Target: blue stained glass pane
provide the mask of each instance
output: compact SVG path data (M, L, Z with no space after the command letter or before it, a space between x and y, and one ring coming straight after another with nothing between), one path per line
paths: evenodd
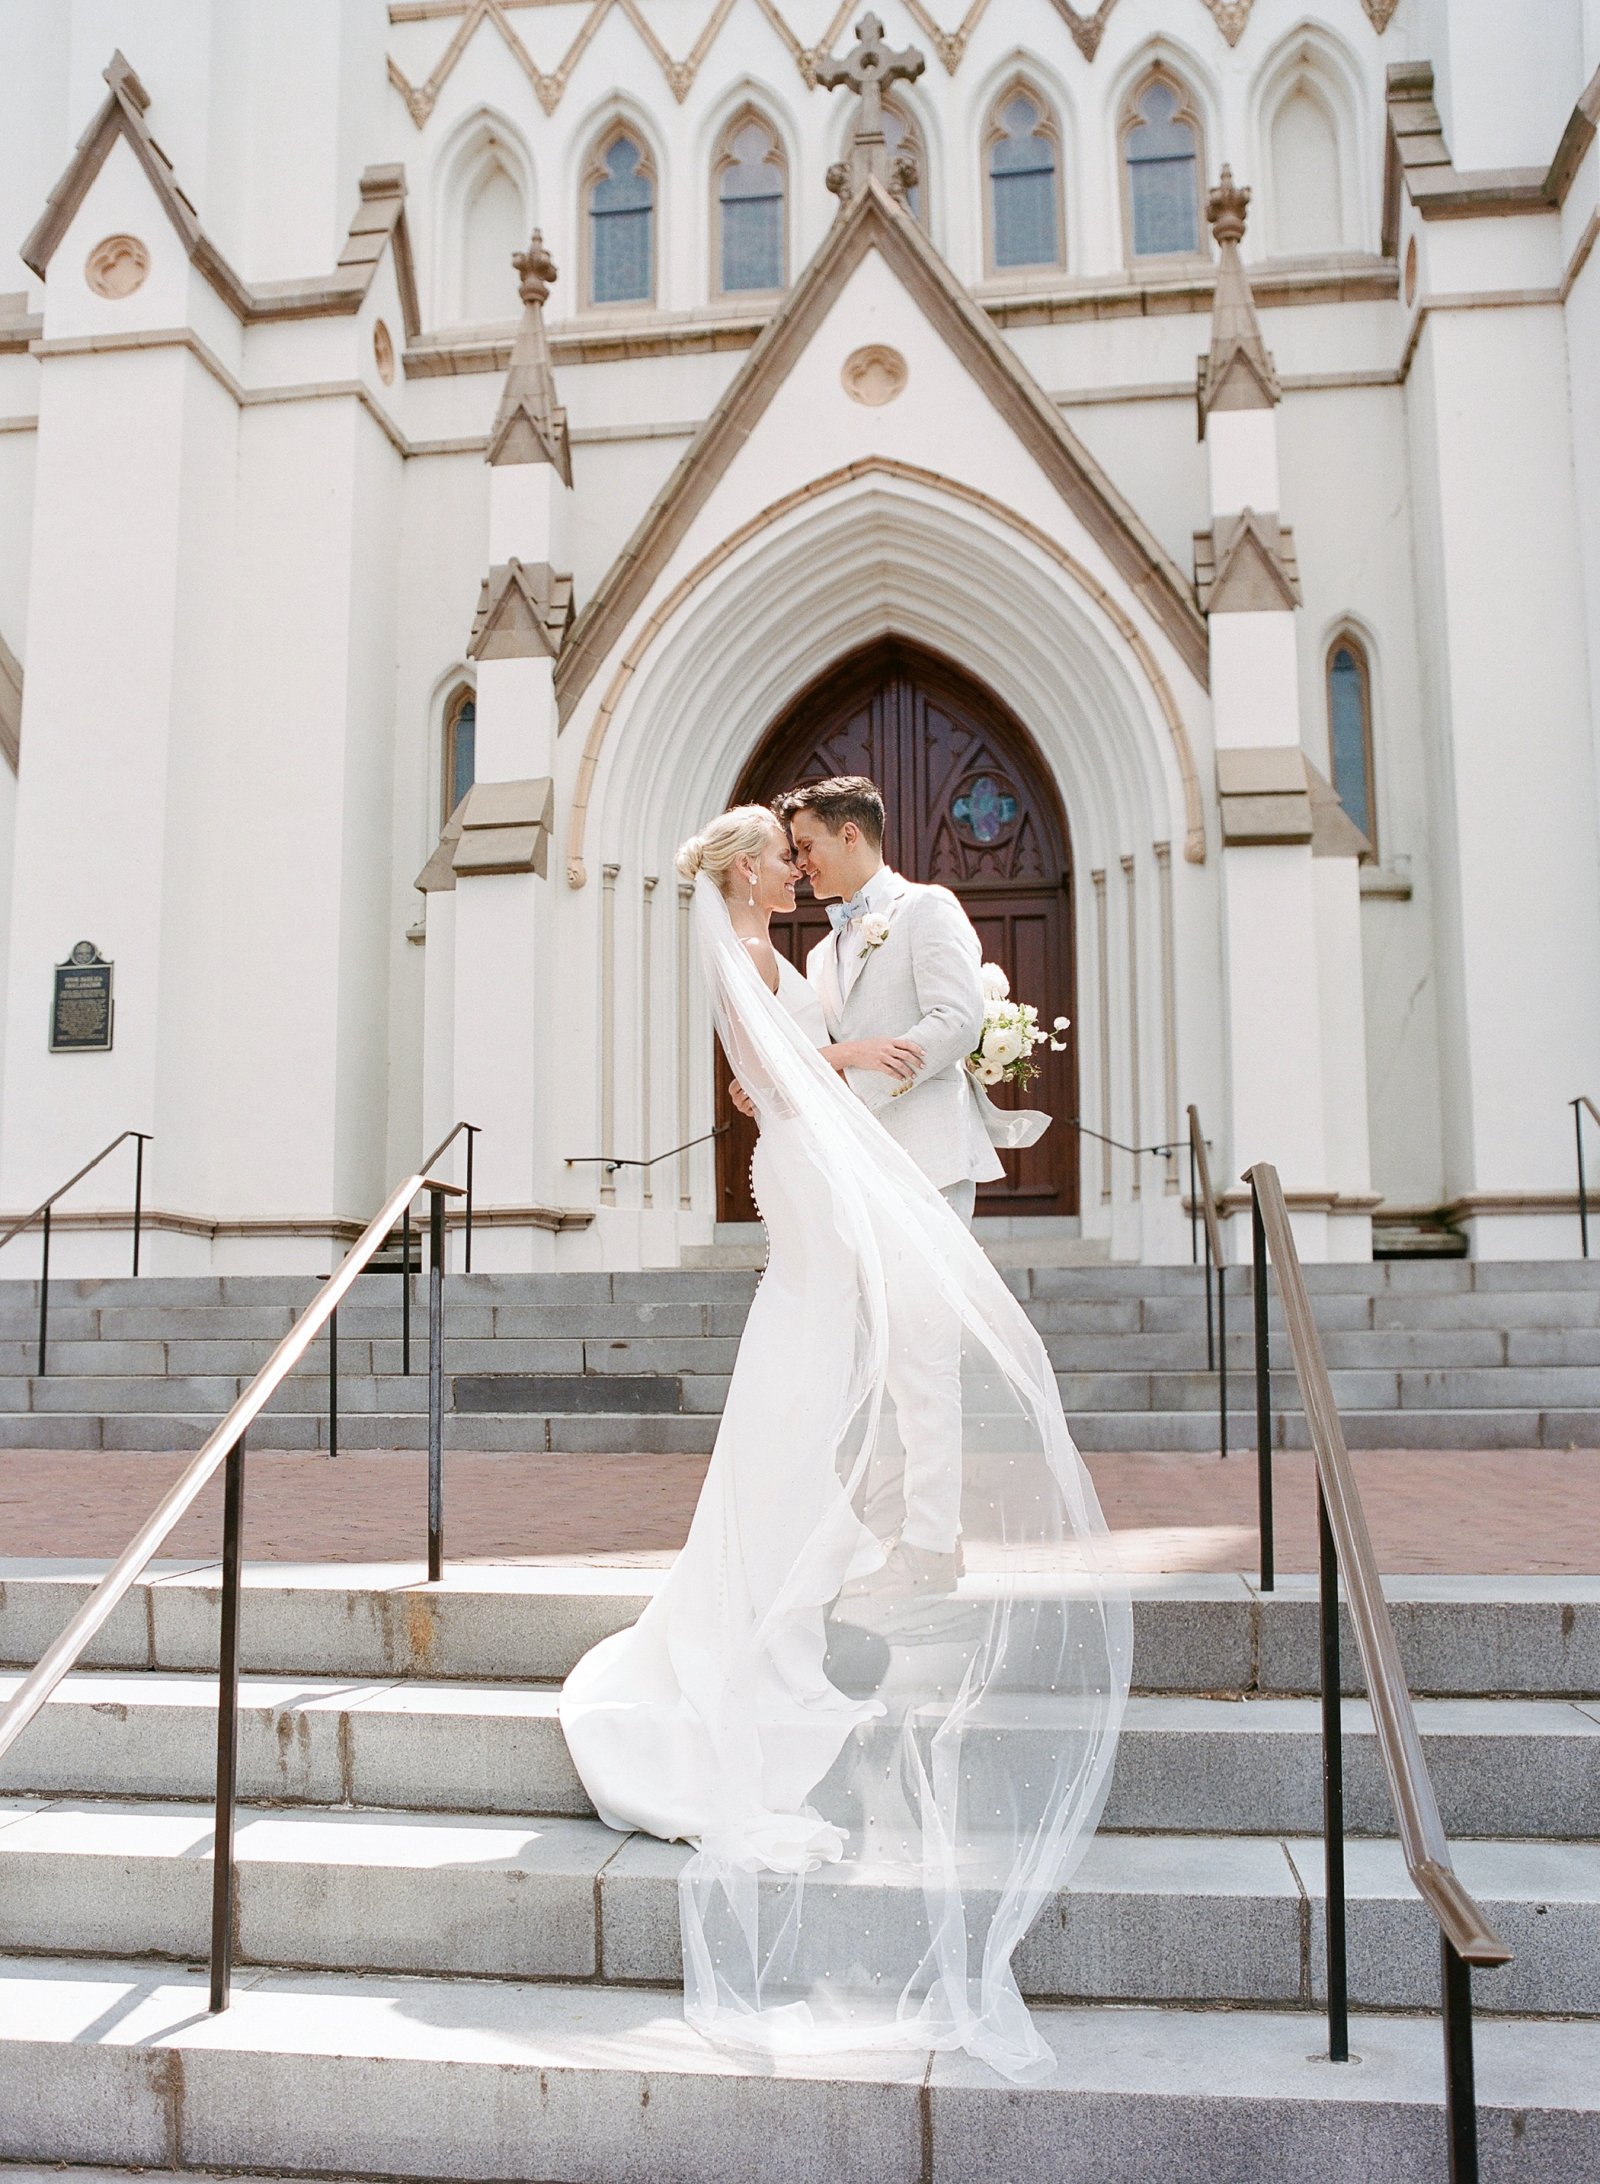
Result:
M996 167L992 178L995 264L999 268L1057 263L1056 215L1053 167L1047 166L1041 170L1002 172Z
M450 806L452 812L473 784L475 777L475 701L469 698L459 705L452 723Z
M1177 117L1178 98L1169 86L1158 82L1150 86L1139 103L1140 119L1129 135L1126 152L1135 255L1189 254L1199 249L1195 137L1191 125Z
M1374 839L1368 759L1365 684L1360 662L1351 648L1341 645L1336 649L1329 667L1328 682L1331 758L1335 789L1348 816L1371 843Z
M1001 791L989 776L980 776L967 791L953 799L950 812L958 825L965 827L978 842L986 844L993 842L1015 820L1018 806L1015 797Z
M766 196L744 195L722 201L722 253L721 284L724 292L776 289L782 285L783 205L781 195L776 190Z
M1042 114L1031 99L1020 95L1009 102L1000 119L1006 133L990 152L994 260L997 268L1057 263L1058 255L1054 154L1047 138L1038 132Z
M591 217L592 301L602 303L648 300L651 293L653 187L648 177L639 172L641 155L638 147L628 138L619 138L605 155L606 174L593 187L590 204Z

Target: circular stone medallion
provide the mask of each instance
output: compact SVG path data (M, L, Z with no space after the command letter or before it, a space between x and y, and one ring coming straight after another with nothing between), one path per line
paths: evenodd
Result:
M85 278L92 291L103 298L119 300L135 292L147 278L150 261L147 247L137 238L127 234L114 234L98 242L89 253L85 266Z
M886 345L872 344L857 349L845 360L841 375L843 386L852 399L866 406L883 406L903 393L909 377L908 363L899 351Z
M1404 302L1408 308L1414 303L1418 282L1418 255L1416 239L1414 235L1408 241L1404 266Z
M393 384L395 376L395 353L392 340L385 322L379 319L374 326L373 337L374 360L380 377L385 386Z

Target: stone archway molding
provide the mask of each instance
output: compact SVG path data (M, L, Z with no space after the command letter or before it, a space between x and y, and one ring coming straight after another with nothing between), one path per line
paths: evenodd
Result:
M963 501L1013 529L1059 566L1108 618L1137 661L1167 725L1182 786L1185 811L1185 858L1192 863L1205 863L1206 843L1203 803L1189 732L1167 677L1148 642L1119 600L1073 555L1039 526L978 488L896 458L873 456L852 462L811 481L757 512L689 569L637 631L614 672L588 731L577 775L568 826L567 877L569 888L583 889L588 879L585 851L589 805L594 780L612 720L632 680L654 643L693 594L723 565L754 538L808 502L868 477L888 477Z

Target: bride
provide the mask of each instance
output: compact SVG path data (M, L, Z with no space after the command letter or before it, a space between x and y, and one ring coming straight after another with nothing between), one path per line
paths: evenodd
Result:
M694 1845L679 1884L687 2019L719 2045L770 2056L899 2047L963 2048L1015 2081L1047 2074L1053 2059L1019 1995L1010 1960L1033 1918L1081 1858L1103 1807L1129 1678L1131 1620L1126 1587L1110 1568L1100 1508L1067 1430L1044 1343L962 1222L837 1073L857 1055L828 1045L821 1009L805 979L770 944L769 918L794 909L794 855L773 812L754 805L727 811L681 849L717 1034L760 1126L751 1178L770 1253L742 1338L713 1454L685 1547L636 1625L596 1645L566 1680L559 1715L578 1773L606 1823ZM908 1591L890 1558L905 1511L905 1457L886 1381L915 1375L917 1357L959 1341L961 1551L941 1588Z

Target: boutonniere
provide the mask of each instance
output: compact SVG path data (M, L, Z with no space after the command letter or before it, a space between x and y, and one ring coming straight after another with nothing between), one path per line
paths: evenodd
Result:
M872 913L861 919L861 945L863 954L883 945L889 935L891 919L882 913Z

